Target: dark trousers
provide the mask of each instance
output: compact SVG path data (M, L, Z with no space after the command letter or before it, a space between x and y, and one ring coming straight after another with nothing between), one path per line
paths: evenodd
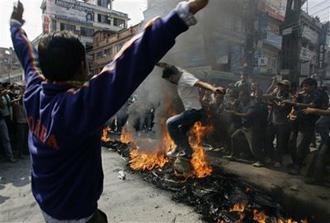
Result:
M268 151L266 151L267 155L271 156L274 160L278 162L282 162L283 155L288 151L288 146L290 135L290 133L291 129L289 124L272 124L268 126L267 131L267 145ZM276 146L274 149L273 142L276 136Z
M197 110L191 109L193 110L188 110L181 113L172 117L167 120L167 127L169 134L174 142L178 147L184 149L187 155L188 154L192 154L192 149L189 143L188 137L187 133L196 122L202 120L204 116L204 114L203 110Z
M290 138L289 147L291 155L294 165L300 168L301 168L306 157L310 150L309 149L314 133L315 129L314 124L310 124L312 125L305 126L301 128L299 128L291 133Z
M16 150L18 154L18 156L21 156L23 154L29 154L28 147L28 125L25 123L16 123Z
M308 175L318 181L321 181L323 177L325 170L328 157L330 141L330 135L329 137L330 129L330 117L322 116L316 123L316 131L320 134L321 138L321 143L318 149L318 150L313 157L310 167L308 171Z

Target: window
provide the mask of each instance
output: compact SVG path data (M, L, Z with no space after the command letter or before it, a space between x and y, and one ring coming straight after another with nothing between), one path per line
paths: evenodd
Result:
M60 24L60 29L61 31L65 30L75 32L76 30L76 29L75 25L74 25L63 23Z
M116 52L119 52L123 45L123 43L120 43L114 47L116 47Z
M103 57L103 50L102 50L98 52L96 54L96 59Z
M101 23L110 24L110 20L109 16L100 14L98 14L98 22Z
M114 26L119 26L117 27L125 28L126 27L125 20L120 19L116 18L114 18Z
M56 31L57 29L57 21L53 19L52 18L51 27L51 31Z
M112 47L109 48L104 50L104 54L107 56L111 55L112 53Z
M80 30L81 35L83 36L92 37L94 32L94 29L87 28L83 27L81 27Z

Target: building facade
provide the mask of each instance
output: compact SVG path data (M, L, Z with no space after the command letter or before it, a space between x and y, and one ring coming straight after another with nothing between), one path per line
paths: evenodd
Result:
M280 27L285 19L285 15L287 0L263 0L258 2L257 19L256 17L257 27L257 35L255 35L256 40L255 45L255 58L254 69L253 73L258 74L264 75L273 76L279 73L280 69L280 54L282 47L282 37L280 33Z
M81 41L83 42L87 50L91 48L93 43L93 33L99 30L107 30L111 32L117 32L123 29L127 28L128 15L124 13L116 11L112 9L112 0L87 0L83 1L73 0L43 0L41 7L42 11L43 27L43 33L66 30L71 31L79 36Z
M14 83L12 82L22 81L22 79L23 79L21 66L17 58L15 53L12 48L8 48L0 47L0 82L9 82Z
M310 16L300 8L306 2L302 0L288 0L286 14L286 18L282 27L281 30L283 38L282 50L282 74L295 83L298 84L301 79L310 76L321 78L319 70L319 55L320 37L322 25L318 19Z
M88 57L90 57L92 62L90 64L90 71L91 75L97 74L102 70L104 66L112 61L115 55L119 52L123 45L139 32L142 28L142 24L138 24L127 29L124 29L116 33L109 31L95 31L93 38L93 46L92 50L88 53Z
M164 60L190 69L195 72L207 75L212 79L221 79L231 81L238 79L240 73L245 72L250 74L253 79L264 80L265 84L274 75L280 71L280 54L282 47L282 37L280 33L280 27L284 20L286 8L287 0L218 0L216 1L210 1L206 9L197 14L198 24L182 35L177 40L175 47L169 52ZM145 22L157 16L163 16L176 6L179 0L148 0L148 9L144 12Z

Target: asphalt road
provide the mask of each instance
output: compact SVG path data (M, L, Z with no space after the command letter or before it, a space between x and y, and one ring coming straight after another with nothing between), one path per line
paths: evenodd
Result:
M158 189L143 180L140 176L128 173L126 173L126 180L119 179L119 171L124 170L125 161L116 153L103 150L103 165L105 178L104 185L104 191L99 201L99 208L107 214L109 222L141 222L145 223L164 222L185 222L189 223L202 222L199 215L191 208L185 205L172 202L170 193ZM3 177L0 181L0 222L31 222L35 223L40 222L44 222L38 206L35 201L31 193L30 184L30 160L27 158L14 164L0 162L0 177Z

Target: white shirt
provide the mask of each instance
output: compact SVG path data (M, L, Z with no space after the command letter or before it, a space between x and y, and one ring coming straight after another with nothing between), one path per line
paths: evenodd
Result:
M193 86L200 80L191 74L186 72L187 71L182 70L182 74L179 80L177 90L178 88L178 94L183 104L186 111L189 110L193 109L198 110L202 109L202 106L200 102L200 97L199 92L197 87Z

